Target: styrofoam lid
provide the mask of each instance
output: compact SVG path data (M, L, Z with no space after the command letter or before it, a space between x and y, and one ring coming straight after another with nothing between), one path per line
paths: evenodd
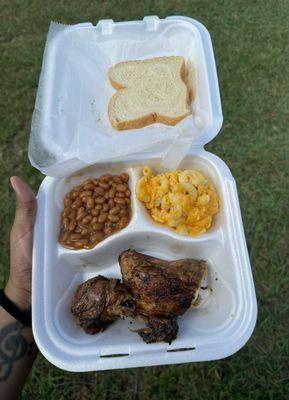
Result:
M184 17L169 17L162 20L155 16L149 16L140 21L116 22L109 20L100 20L96 26L86 23L69 26L52 23L48 34L32 123L29 147L29 157L31 164L47 175L58 177L68 175L82 168L95 163L161 158L164 166L175 168L192 147L201 147L216 136L222 126L222 114L216 70L213 52L209 33L203 25L192 19ZM195 87L196 96L191 106L193 114L174 126L155 124L136 130L117 131L112 128L108 118L107 107L114 90L107 79L107 71L110 66L120 61L142 59L167 55L180 55L186 58L188 77L187 85Z

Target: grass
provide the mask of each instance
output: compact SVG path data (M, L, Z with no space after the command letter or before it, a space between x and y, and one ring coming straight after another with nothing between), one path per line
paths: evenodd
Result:
M288 41L289 5L288 0L190 1L168 0L135 2L129 1L70 1L0 0L2 18L0 43L1 49L0 73L1 87L0 180L1 184L0 201L0 284L3 285L7 277L9 258L9 231L14 211L14 198L7 178L13 174L22 175L36 190L43 177L39 172L31 168L27 159L27 143L46 34L51 20L73 23L109 18L120 20L140 19L145 15L189 15L203 22L211 32L218 69L224 117L223 127L218 137L206 147L226 161L237 181L245 229L257 292L259 311L256 329L248 344L234 356L215 362L80 374L73 374L54 368L40 354L20 399L139 399L143 400L192 399L285 399L289 397L288 285L289 281L289 252L288 247L289 205L289 47Z

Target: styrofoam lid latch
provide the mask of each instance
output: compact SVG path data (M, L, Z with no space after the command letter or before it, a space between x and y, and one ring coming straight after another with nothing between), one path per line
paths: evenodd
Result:
M94 27L90 22L70 26L52 23L47 38L31 128L29 148L29 158L32 164L46 175L58 177L69 175L77 170L96 163L141 160L149 158L160 158L163 165L174 169L192 147L200 149L217 135L222 123L222 113L214 57L210 37L205 27L197 21L184 17L169 17L161 20L156 16L147 16L141 21L115 22L111 19L101 20ZM187 64L187 85L194 88L195 96L192 105L192 114L176 125L153 124L140 129L125 130L120 132L113 129L109 121L107 109L109 101L115 91L109 83L107 72L111 65L121 61L158 57L167 55L179 55L185 57Z
M156 31L158 27L160 20L158 16L147 16L143 18L143 21L146 26L147 31Z
M113 29L114 21L111 19L106 19L104 20L100 20L97 24L96 26L100 29L102 35L109 35L113 33Z

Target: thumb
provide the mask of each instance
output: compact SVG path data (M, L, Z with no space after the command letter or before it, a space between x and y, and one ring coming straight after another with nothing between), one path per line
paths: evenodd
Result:
M11 184L15 192L16 196L16 210L14 223L14 227L28 229L26 228L31 228L34 224L36 208L36 201L35 196L31 188L23 181L17 176L10 177Z

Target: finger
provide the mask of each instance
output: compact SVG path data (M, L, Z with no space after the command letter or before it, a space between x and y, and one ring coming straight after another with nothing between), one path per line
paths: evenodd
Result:
M34 223L36 208L36 201L35 196L31 188L22 180L18 176L14 176L10 178L11 184L15 192L16 196L16 211L15 216L14 225L19 226L23 226L27 227L33 225Z

